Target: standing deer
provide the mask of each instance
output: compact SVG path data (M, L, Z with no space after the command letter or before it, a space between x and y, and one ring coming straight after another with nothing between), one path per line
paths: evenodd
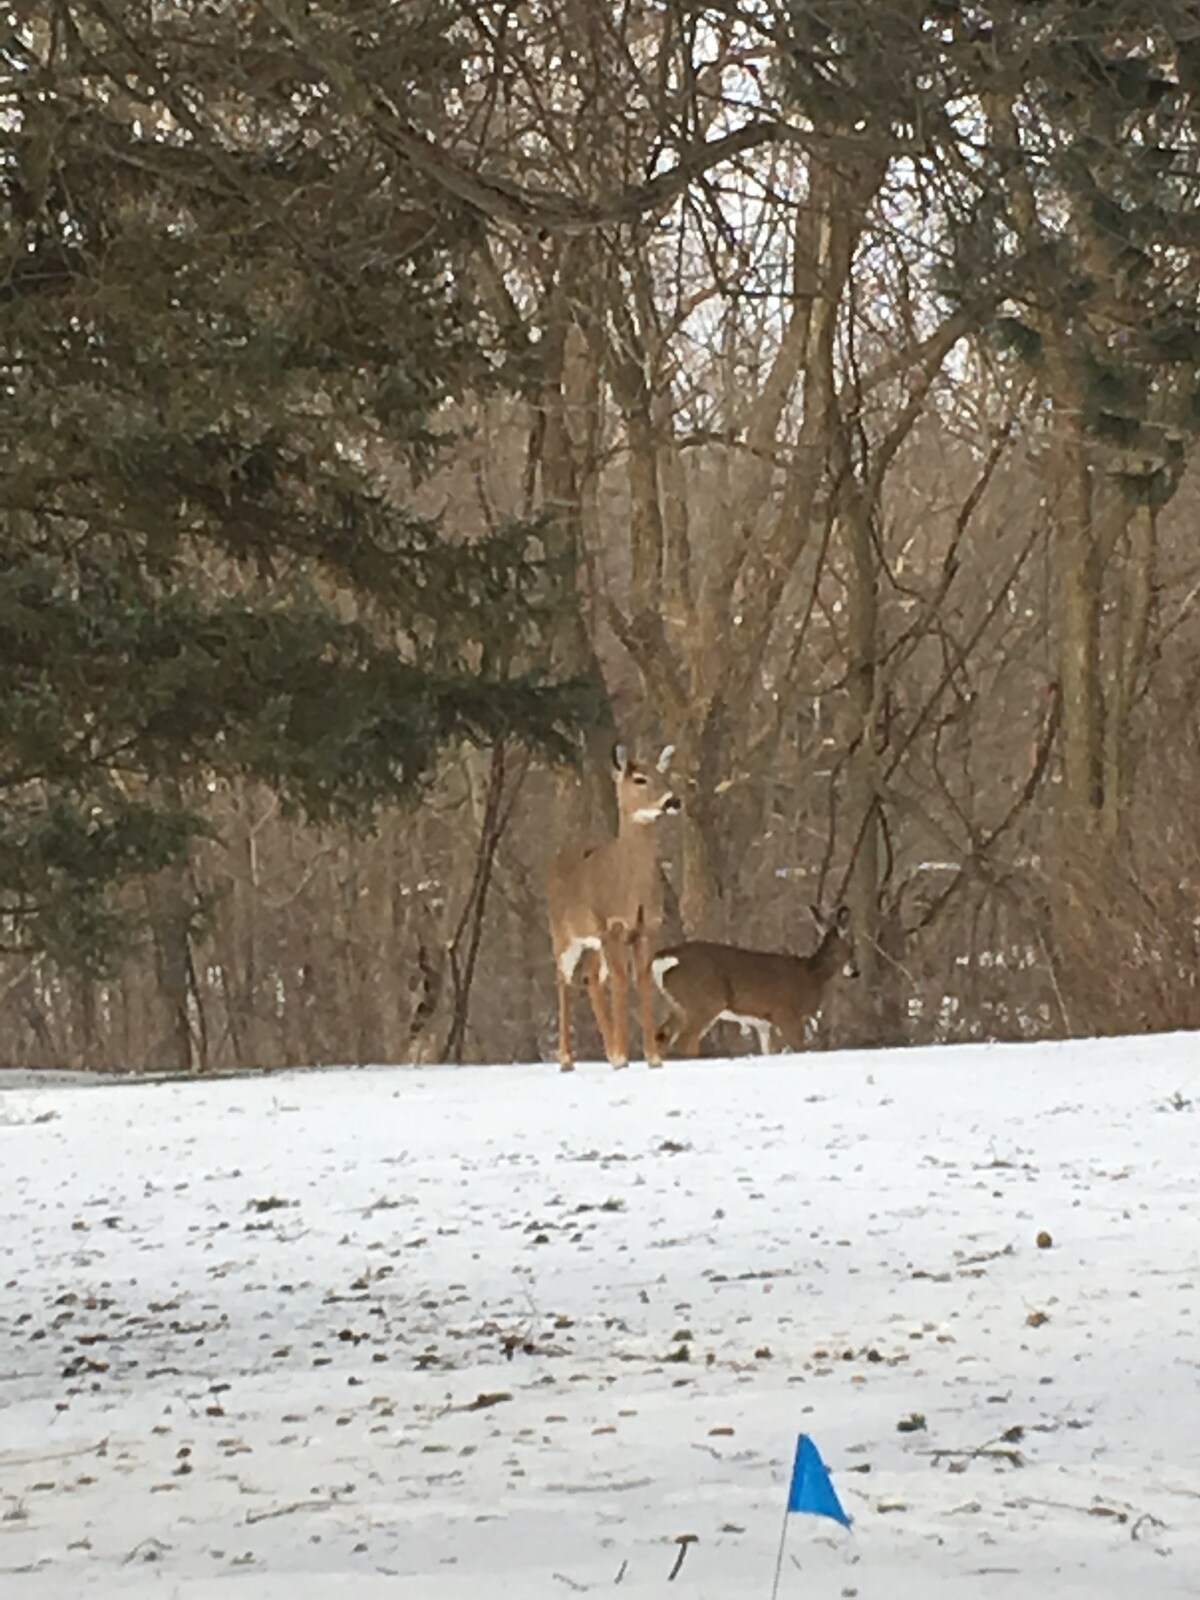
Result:
M612 754L619 818L617 837L592 847L568 846L554 860L547 876L547 900L556 967L559 1016L559 1059L562 1072L574 1070L570 1033L571 991L576 971L582 962L585 985L609 1062L617 1069L628 1065L628 961L631 953L640 1003L643 1044L649 1066L662 1066L653 1021L654 990L650 970L654 941L661 928L663 913L655 825L663 816L680 811L681 803L664 776L673 748L664 748L653 774L631 760L622 744Z
M692 941L661 951L652 961L653 977L675 1015L659 1032L659 1048L685 1057L697 1054L701 1039L717 1020L731 1020L757 1029L763 1054L768 1053L771 1028L776 1029L789 1050L804 1048L806 1024L819 1013L827 986L840 967L848 977L858 975L849 930L849 909L843 905L828 923L815 906L811 908L822 937L814 953L806 956L748 950L729 945Z

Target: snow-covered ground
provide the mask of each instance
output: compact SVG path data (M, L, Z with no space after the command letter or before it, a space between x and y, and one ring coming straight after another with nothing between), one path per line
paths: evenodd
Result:
M884 1600L1200 1595L1200 1112L1200 1040L1172 1038L667 1065L666 1070L544 1067L330 1071L206 1083L85 1086L0 1083L0 1595L9 1600L106 1595L269 1600L525 1597L768 1597L797 1432L812 1433L856 1522L853 1537L823 1519L791 1517L781 1596Z

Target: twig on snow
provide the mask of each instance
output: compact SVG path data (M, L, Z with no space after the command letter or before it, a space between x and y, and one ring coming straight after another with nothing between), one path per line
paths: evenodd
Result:
M698 1536L691 1534L684 1534L677 1537L676 1542L679 1547L675 1562L668 1576L668 1581L675 1580L683 1564L688 1546L698 1541Z
M123 1559L122 1565L128 1565L140 1557L144 1562L151 1562L159 1560L171 1547L154 1537L147 1537L134 1546Z
M321 1499L296 1502L261 1512L248 1511L243 1521L248 1525L303 1511L330 1509L333 1503L331 1499Z

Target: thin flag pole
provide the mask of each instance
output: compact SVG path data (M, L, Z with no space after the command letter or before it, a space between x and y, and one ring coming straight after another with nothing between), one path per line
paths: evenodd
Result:
M785 1508L782 1524L773 1584L771 1592L771 1600L777 1600L784 1558L790 1508Z

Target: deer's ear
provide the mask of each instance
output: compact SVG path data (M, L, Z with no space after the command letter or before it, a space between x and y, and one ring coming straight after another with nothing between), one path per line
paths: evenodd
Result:
M844 932L849 927L851 914L848 906L844 904L838 907L835 916L836 924L839 930Z
M657 770L661 773L666 773L675 752L675 748L673 744L668 744L663 749L657 761Z
M628 752L626 746L622 743L616 743L613 748L612 757L614 770L618 773L623 773L628 767Z

